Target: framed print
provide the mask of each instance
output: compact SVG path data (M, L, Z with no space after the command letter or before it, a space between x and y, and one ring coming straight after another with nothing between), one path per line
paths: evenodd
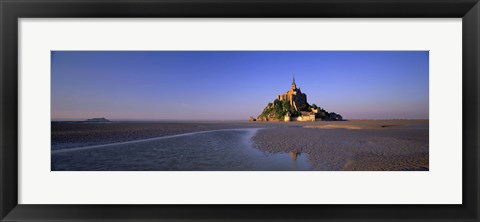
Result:
M169 1L40 1L2 1L1 138L1 221L14 221L177 220L359 221L364 220L407 221L478 221L478 181L479 159L478 145L479 1L323 1Z
M429 51L51 51L51 171L311 171L429 171L428 69ZM275 91L277 86L268 89L265 83L280 85L281 81L275 82L279 74L302 63L301 75L293 76L285 92L276 96L261 109L260 101L268 101L268 97L256 101L251 99ZM370 103L372 108L347 112L348 107L338 114L321 107L339 107L343 104ZM347 74L333 78L318 74L328 70ZM329 91L338 93L340 85L345 96L321 95ZM337 64L349 63L350 69L343 69ZM309 80L300 89L301 77ZM364 87L376 84L383 87L365 89ZM314 104L313 99L324 100L321 105ZM246 121L248 115L256 112L260 114L251 117ZM105 117L85 119L88 115ZM307 84L324 81L328 84ZM395 72L385 72L386 66ZM146 65L145 60L155 61ZM251 69L269 70L256 72ZM184 81L198 78L195 82ZM358 97L350 97L355 93Z

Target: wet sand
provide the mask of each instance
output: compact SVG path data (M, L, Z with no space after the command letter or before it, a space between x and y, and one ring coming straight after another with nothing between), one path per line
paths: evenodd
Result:
M275 127L260 130L252 139L260 150L271 153L292 151L308 154L309 161L315 170L334 171L343 170L352 171L388 171L429 170L429 135L428 120L355 120L339 122L321 122L285 124L291 127Z
M52 150L81 147L115 143L153 138L157 137L212 130L242 128L253 128L257 125L265 126L265 124L248 124L248 122L121 122L99 123L69 122L52 122L51 127L51 132Z
M74 166L76 170L118 170L123 169L146 170L251 170L288 169L284 166L278 167L278 161L295 162L297 156L307 161L310 170L333 171L343 170L354 171L429 170L429 135L428 120L352 120L337 122L326 121L310 122L143 122L83 123L52 122L52 168L67 170ZM253 155L251 150L242 160L230 149L240 144L236 139L239 135L232 135L237 131L230 131L229 135L222 132L206 133L192 135L188 133L212 131L224 129L245 129L248 128L261 128L247 142L252 143L252 148L260 153ZM261 165L267 161L273 161L269 168L259 167L251 162L254 158ZM227 150L232 154L228 161L222 161ZM237 166L228 166L237 161ZM62 149L72 149L66 153ZM181 152L174 152L174 150L184 150Z

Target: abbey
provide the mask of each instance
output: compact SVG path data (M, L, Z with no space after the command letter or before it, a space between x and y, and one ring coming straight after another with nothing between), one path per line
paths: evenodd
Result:
M300 88L296 87L295 79L293 76L293 79L290 90L283 94L277 96L277 99L281 101L289 101L291 107L295 109L296 111L300 111L301 108L305 109L308 103L307 102L307 98L306 94L301 92Z
M292 82L290 89L285 93L278 95L274 101L268 104L261 114L256 119L250 116L250 121L286 121L284 122L293 121L307 121L326 120L328 121L343 120L341 115L334 113L335 112L330 113L319 107L314 104L310 105L307 101L307 95L301 91L301 89L296 86L295 79L294 76Z

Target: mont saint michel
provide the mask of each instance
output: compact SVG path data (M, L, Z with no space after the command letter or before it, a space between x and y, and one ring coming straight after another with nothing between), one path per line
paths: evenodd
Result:
M330 113L314 104L310 105L307 101L307 95L300 90L297 86L295 82L295 76L293 78L290 89L286 93L278 95L276 99L271 103L270 102L260 115L255 120L252 116L249 121L283 121L287 122L292 121L310 121L323 120L336 121L343 120L342 116L333 112Z
M51 51L51 106L50 171L210 171L214 174L218 171L426 171L430 169L429 158L429 51L67 51Z

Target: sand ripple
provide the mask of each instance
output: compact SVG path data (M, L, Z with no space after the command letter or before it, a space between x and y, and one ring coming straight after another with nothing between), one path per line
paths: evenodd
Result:
M266 152L287 152L293 150L308 154L310 162L315 170L366 170L370 171L385 170L429 170L428 121L421 122L410 125L400 121L400 125L393 127L380 127L384 125L393 125L389 123L377 122L373 124L366 125L358 122L353 125L345 123L337 125L325 123L301 127L270 128L261 130L252 138L258 148Z

